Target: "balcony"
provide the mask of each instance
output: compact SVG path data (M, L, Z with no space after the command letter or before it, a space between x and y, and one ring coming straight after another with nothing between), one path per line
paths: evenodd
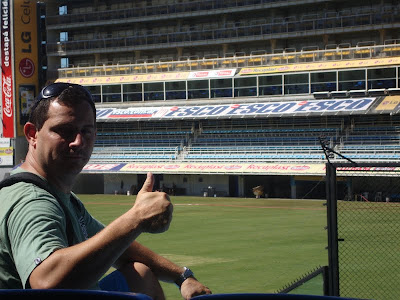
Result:
M376 58L395 57L400 55L400 40L388 40L382 45L364 46L364 42L352 47L348 44L333 44L327 45L326 49L319 49L316 47L304 47L300 52L292 48L283 49L279 49L269 54L264 51L255 51L248 55L242 52L232 53L227 53L226 56L221 58L212 56L206 58L192 57L180 57L180 59L175 61L170 58L158 61L148 60L138 60L132 63L127 61L117 63L109 62L98 63L94 66L81 65L75 66L72 65L67 68L60 68L58 71L58 78L74 77L97 76L109 76L131 74L144 74L158 72L190 71L215 69L232 68L294 64L298 64L312 62L324 62L334 60L340 61L343 60L369 59Z
M96 52L107 53L121 52L159 48L172 48L189 45L194 46L209 45L211 41L215 45L224 43L245 41L248 42L264 39L282 38L306 36L314 36L320 34L325 34L328 30L333 33L340 33L346 28L353 28L358 27L358 30L370 30L375 27L378 29L386 24L392 27L400 27L398 14L385 14L386 10L381 11L345 16L338 15L334 17L330 17L315 19L301 18L301 20L287 20L289 21L276 20L272 23L234 26L221 29L198 30L166 33L166 32L125 37L111 37L86 40L55 42L48 42L47 47L47 52L49 56L70 55L68 56L96 53ZM361 53L367 55L369 53Z

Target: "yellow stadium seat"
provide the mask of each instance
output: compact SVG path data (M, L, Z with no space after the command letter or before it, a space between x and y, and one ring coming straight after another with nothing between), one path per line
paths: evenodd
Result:
M374 50L372 49L362 49L360 50L356 50L354 53L357 55L363 55L367 54L367 55L375 53L374 52Z
M216 62L214 61L204 61L206 62L202 62L201 65L206 66L210 66L215 65Z
M168 69L172 66L169 64L162 64L157 67L159 69L164 69L162 70Z
M399 46L389 47L385 47L383 50L383 52L387 53L388 52L400 53L400 44Z
M326 52L322 55L326 57L331 57L338 54L336 51L331 51L333 52Z
M282 56L275 56L271 58L272 61L276 61L282 59Z
M309 53L307 54L302 54L301 53L300 58L313 58L315 55L315 53Z
M249 61L250 62L252 63L257 62L261 62L262 59L260 58L250 58Z
M117 70L119 72L125 72L129 70L129 67L118 67Z

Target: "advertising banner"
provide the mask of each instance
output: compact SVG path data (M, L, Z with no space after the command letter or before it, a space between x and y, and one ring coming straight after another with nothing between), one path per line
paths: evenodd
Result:
M372 67L390 65L398 65L400 62L400 57L390 57L386 58L366 59L354 60L334 61L322 62L280 65L260 67L254 67L242 68L239 73L239 75L262 74L280 73L287 72L296 72L303 71L339 69L355 68L368 67Z
M14 125L14 98L13 91L14 87L12 67L13 58L12 39L11 35L12 31L11 12L10 1L1 1L1 65L2 69L1 84L1 92L2 104L1 108L2 112L2 133L3 137L11 138L15 138Z
M222 163L214 162L192 163L156 163L133 163L111 164L88 164L83 168L83 173L100 172L106 173L110 172L139 173L144 173L149 172L167 174L167 173L174 174L239 174L258 175L262 174L277 175L325 175L325 164L310 164L268 163Z
M34 101L35 96L38 89L38 70L39 66L38 55L37 18L37 12L36 1L14 0L14 32L15 54L15 81L16 91L15 100L16 110L17 136L23 136L23 126L27 120L29 111Z
M219 78L232 77L235 75L236 71L236 69L223 69L221 70L205 70L193 72L190 72L189 77L187 78L192 79L211 78Z
M158 81L167 81L193 79L220 78L226 78L233 77L236 73L237 69L233 69L211 70L195 71L191 72L176 72L147 74L143 74L110 76L88 76L82 77L60 78L55 81L60 82L74 83L84 85L108 84L131 83L151 82ZM87 72L91 72L91 69L88 69Z
M0 147L0 166L13 166L13 147Z
M11 139L9 138L0 138L0 148L10 147L11 145Z
M173 72L169 73L165 73L143 74L127 75L109 76L101 76L91 77L93 76L82 77L60 78L55 81L57 82L64 82L85 85L113 84L130 83L152 82L157 81L163 81L184 80L188 78L190 72Z
M82 173L116 173L139 174L150 172L157 174L217 174L221 175L225 174L230 175L287 175L302 176L295 179L297 180L309 180L313 181L322 179L319 177L316 179L315 176L322 176L326 176L326 170L325 163L260 163L256 162L234 163L204 162L165 162L143 163L140 162L136 163L114 163L94 164L90 163L85 166ZM369 176L375 174L372 172L380 171L379 176L398 177L400 173L400 167L344 167L337 170L341 176L359 176L359 173L352 173L347 171L364 171L363 176Z
M242 117L247 117L277 115L287 115L316 113L320 114L325 113L329 114L362 112L369 108L376 98L353 98L351 99L339 99L295 101L256 103L229 104L194 106L180 106L158 107L142 107L120 108L110 108L98 109L96 117L97 121L106 120L131 119L150 119L199 118Z
M386 96L381 102L375 109L375 111L379 112L386 111L390 112L400 110L400 96Z

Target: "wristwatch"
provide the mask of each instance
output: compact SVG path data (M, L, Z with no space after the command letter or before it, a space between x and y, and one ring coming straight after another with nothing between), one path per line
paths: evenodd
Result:
M176 285L180 288L184 281L190 277L194 277L194 273L189 269L190 268L184 267L184 271L175 282Z

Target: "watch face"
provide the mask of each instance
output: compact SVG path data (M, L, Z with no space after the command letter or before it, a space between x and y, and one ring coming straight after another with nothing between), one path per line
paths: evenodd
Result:
M186 268L183 274L183 276L185 279L191 276L193 276L193 272L188 268Z
M176 281L175 280L176 285L180 288L183 282L188 278L195 275L193 273L190 269L186 267L184 267L184 271Z

